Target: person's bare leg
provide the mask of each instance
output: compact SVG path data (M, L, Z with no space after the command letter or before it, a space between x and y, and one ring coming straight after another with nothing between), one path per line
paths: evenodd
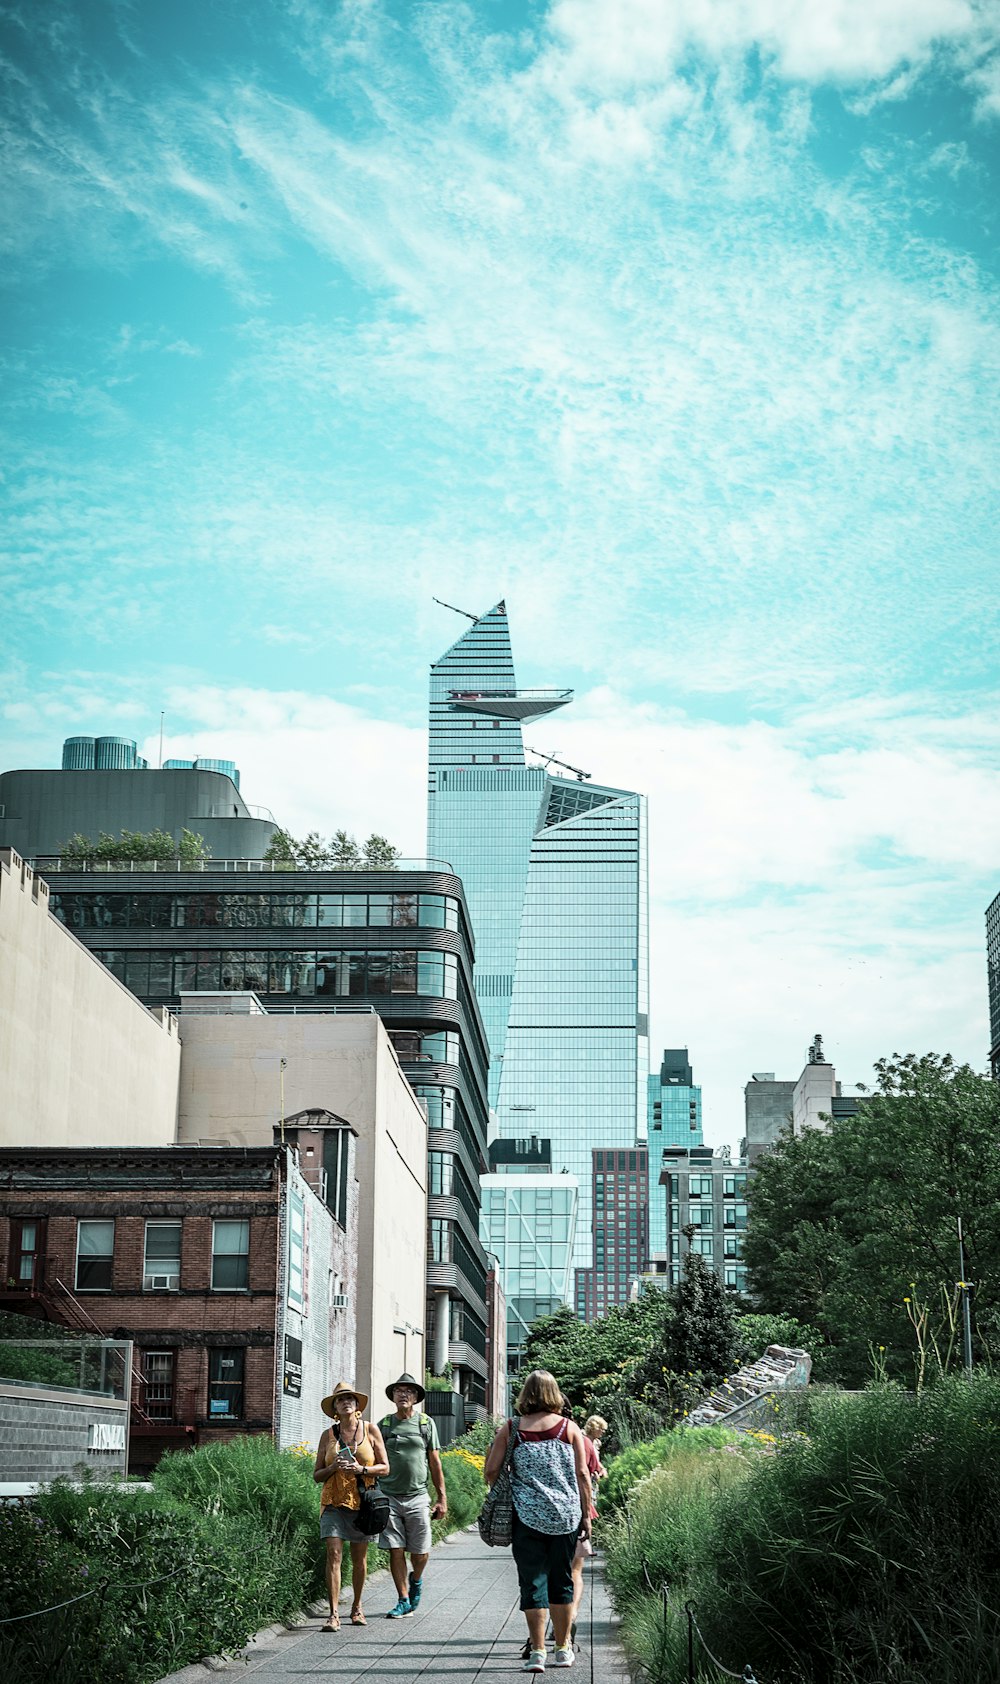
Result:
M574 1590L571 1617L573 1621L577 1620L582 1599L583 1591L583 1580L584 1558L575 1556L572 1565L572 1575Z
M570 1629L575 1606L571 1603L561 1605L552 1604L550 1608L554 1640L556 1647L566 1647L570 1640Z
M367 1575L367 1562L368 1544L352 1541L350 1546L352 1566L352 1618L362 1612L361 1603Z
M410 1565L412 1578L420 1582L429 1559L429 1553L410 1553ZM408 1580L407 1589L403 1594L408 1594Z
M548 1613L548 1609L531 1608L524 1610L532 1650L545 1651L545 1629Z
M404 1601L408 1600L408 1591L406 1553L404 1549L390 1549L390 1572L399 1598Z
M334 1537L327 1537L326 1545L325 1578L330 1610L330 1619L327 1623L328 1629L332 1620L339 1620L339 1600L341 1585L341 1567L342 1539Z

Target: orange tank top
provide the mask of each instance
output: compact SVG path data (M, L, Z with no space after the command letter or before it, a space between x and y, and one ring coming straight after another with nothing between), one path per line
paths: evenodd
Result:
M338 1467L322 1486L321 1507L333 1506L356 1510L360 1507L357 1476L352 1472ZM375 1454L369 1439L367 1423L363 1423L359 1443L352 1445L355 1461L370 1467L375 1461ZM334 1442L340 1443L335 1437Z

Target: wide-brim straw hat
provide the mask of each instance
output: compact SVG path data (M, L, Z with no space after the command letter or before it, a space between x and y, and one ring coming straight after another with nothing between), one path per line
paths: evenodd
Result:
M321 1401L321 1407L324 1413L333 1418L337 1417L334 1406L337 1398L343 1396L353 1396L356 1400L358 1412L363 1412L368 1402L368 1395L346 1382L341 1381L337 1383L332 1393Z
M386 1387L386 1396L394 1402L394 1390L400 1386L407 1386L415 1390L418 1402L422 1402L426 1396L425 1389L413 1375L404 1372L396 1380Z

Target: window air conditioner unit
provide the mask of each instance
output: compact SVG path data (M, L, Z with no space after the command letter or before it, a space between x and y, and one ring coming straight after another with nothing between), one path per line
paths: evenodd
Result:
M331 1307L340 1308L346 1308L348 1304L348 1296L344 1294L336 1294L331 1296L330 1302Z
M179 1291L179 1274L155 1273L145 1275L144 1286L146 1290Z

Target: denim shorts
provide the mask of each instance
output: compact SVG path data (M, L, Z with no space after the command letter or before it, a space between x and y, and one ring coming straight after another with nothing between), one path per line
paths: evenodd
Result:
M572 1573L572 1564L577 1542L577 1531L553 1535L539 1533L521 1522L515 1510L512 1519L512 1549L520 1586L520 1606L522 1610L572 1604L575 1592Z
M320 1533L321 1539L335 1537L351 1543L368 1543L372 1540L357 1527L355 1516L357 1512L340 1506L327 1505L321 1510Z

